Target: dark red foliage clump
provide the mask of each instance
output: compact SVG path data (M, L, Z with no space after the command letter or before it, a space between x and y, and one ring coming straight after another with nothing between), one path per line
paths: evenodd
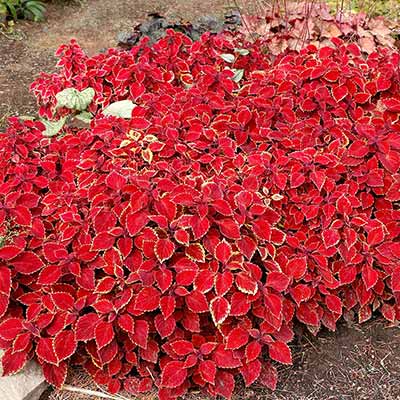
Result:
M0 135L0 344L6 351L2 364L7 375L17 371L32 357L41 364L47 380L55 386L63 385L68 364L82 365L99 384L106 384L110 393L124 389L135 394L158 387L160 399L174 399L194 387L229 399L234 389L234 376L241 374L247 386L256 381L274 390L277 380L276 362L290 365L294 320L303 323L315 334L323 326L333 330L341 315L355 313L363 323L377 310L393 324L400 320L400 121L400 55L383 48L364 59L358 47L333 38L335 48L310 46L298 52L287 52L271 60L264 52L263 43L243 44L240 35L205 36L193 43L181 34L169 31L167 36L149 48L144 41L129 52L113 49L89 59L74 42L60 48L60 72L42 76L31 86L40 103L40 115L50 117L55 111L55 94L68 87L95 89L96 95L89 109L95 117L87 128L66 126L58 137L44 138L42 122L11 120L7 131ZM102 109L110 103L129 98L137 104L130 119L102 115ZM235 83L231 68L244 69L243 79ZM236 54L234 64L226 63L220 54ZM249 53L235 51L245 46Z

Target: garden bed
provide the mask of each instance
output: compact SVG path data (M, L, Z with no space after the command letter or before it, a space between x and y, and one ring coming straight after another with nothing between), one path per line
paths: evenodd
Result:
M291 345L294 358L294 367L281 368L281 380L275 393L269 395L279 399L319 399L324 400L341 398L346 399L394 399L400 396L397 383L400 376L399 365L400 352L399 335L397 328L385 329L381 322L372 321L360 326L348 327L342 324L336 334L330 334L323 332L321 337L314 339L308 333L297 332L298 341ZM69 36L78 36L79 41L89 54L94 54L106 47L114 46L116 33L132 24L132 10L123 2L118 10L121 14L112 19L118 21L118 26L108 25L109 11L106 4L104 9L98 7L99 2L90 2L81 9L73 8L65 13L59 8L50 9L49 25L32 26L26 22L17 28L29 35L27 39L20 41L1 40L0 51L4 51L6 55L5 63L6 71L17 70L14 74L9 73L0 87L3 97L11 100L3 104L0 113L21 114L34 113L35 106L28 96L28 86L32 80L32 75L40 71L51 71L54 67L53 50L62 42L66 42ZM238 398L262 398L266 392L255 387L238 392ZM150 10L137 8L134 12L138 21ZM106 34L99 39L98 30L100 26L107 26ZM52 395L54 399L67 399L68 395L58 392ZM52 27L50 18L62 17L61 22ZM194 10L186 10L188 18L195 14ZM224 12L226 7L222 3L217 12ZM82 17L82 12L88 14L90 23ZM73 34L79 26L83 29L78 35ZM204 10L196 7L196 13L204 14ZM69 383L79 385L79 378ZM165 8L160 8L161 12L173 12ZM202 2L206 10L208 5ZM81 19L75 18L79 15Z

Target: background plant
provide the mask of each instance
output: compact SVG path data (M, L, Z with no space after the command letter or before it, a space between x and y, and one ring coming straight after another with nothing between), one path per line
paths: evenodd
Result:
M45 7L44 2L37 0L0 0L0 15L11 18L15 20L22 18L23 19L28 19L36 21L41 21L44 19Z

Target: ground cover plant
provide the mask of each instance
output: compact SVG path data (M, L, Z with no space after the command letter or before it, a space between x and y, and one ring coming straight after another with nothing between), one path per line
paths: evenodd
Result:
M169 30L167 36L149 48L145 40L128 51L113 49L93 57L86 56L75 42L60 47L60 71L52 75L43 74L31 87L39 101L42 121L10 119L8 128L0 137L1 246L0 251L0 344L6 351L2 362L6 374L20 370L28 359L35 358L42 366L46 379L58 388L63 384L69 364L81 365L112 393L122 388L135 394L158 387L160 399L174 399L196 386L213 395L232 396L236 375L241 374L246 385L258 382L274 390L277 382L276 363L290 364L294 322L302 323L315 334L324 326L333 331L340 316L354 312L362 323L378 311L393 325L399 320L399 263L400 139L399 54L383 48L366 56L357 45L334 38L331 47L308 46L299 52L288 50L276 57L267 52L268 42L247 43L238 34L206 35L194 43L181 34Z

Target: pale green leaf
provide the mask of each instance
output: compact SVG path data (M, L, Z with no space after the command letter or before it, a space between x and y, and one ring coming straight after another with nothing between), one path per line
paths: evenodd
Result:
M104 115L109 116L113 116L123 118L131 118L131 116L132 110L137 106L130 100L123 100L121 101L115 102L109 105L102 111Z
M78 89L72 88L67 88L60 92L56 95L57 103L57 108L64 107L75 110L82 111L86 110L86 109L92 101L94 97L95 93L94 89L89 87L81 91L76 90Z
M225 61L229 63L233 63L235 60L235 56L233 54L225 53L223 54L221 54L220 57Z
M232 78L233 81L237 83L239 83L242 78L243 78L244 74L244 69L232 69L233 73L234 71L234 76Z
M249 54L250 53L249 50L240 48L235 48L235 52L243 56L245 56Z
M41 122L45 125L46 128L44 132L43 130L43 136L48 137L52 137L57 135L62 129L63 128L67 118L66 116L61 118L57 121L49 121L41 118Z
M93 118L93 116L90 112L84 111L79 114L75 115L75 118L85 123L90 123Z

